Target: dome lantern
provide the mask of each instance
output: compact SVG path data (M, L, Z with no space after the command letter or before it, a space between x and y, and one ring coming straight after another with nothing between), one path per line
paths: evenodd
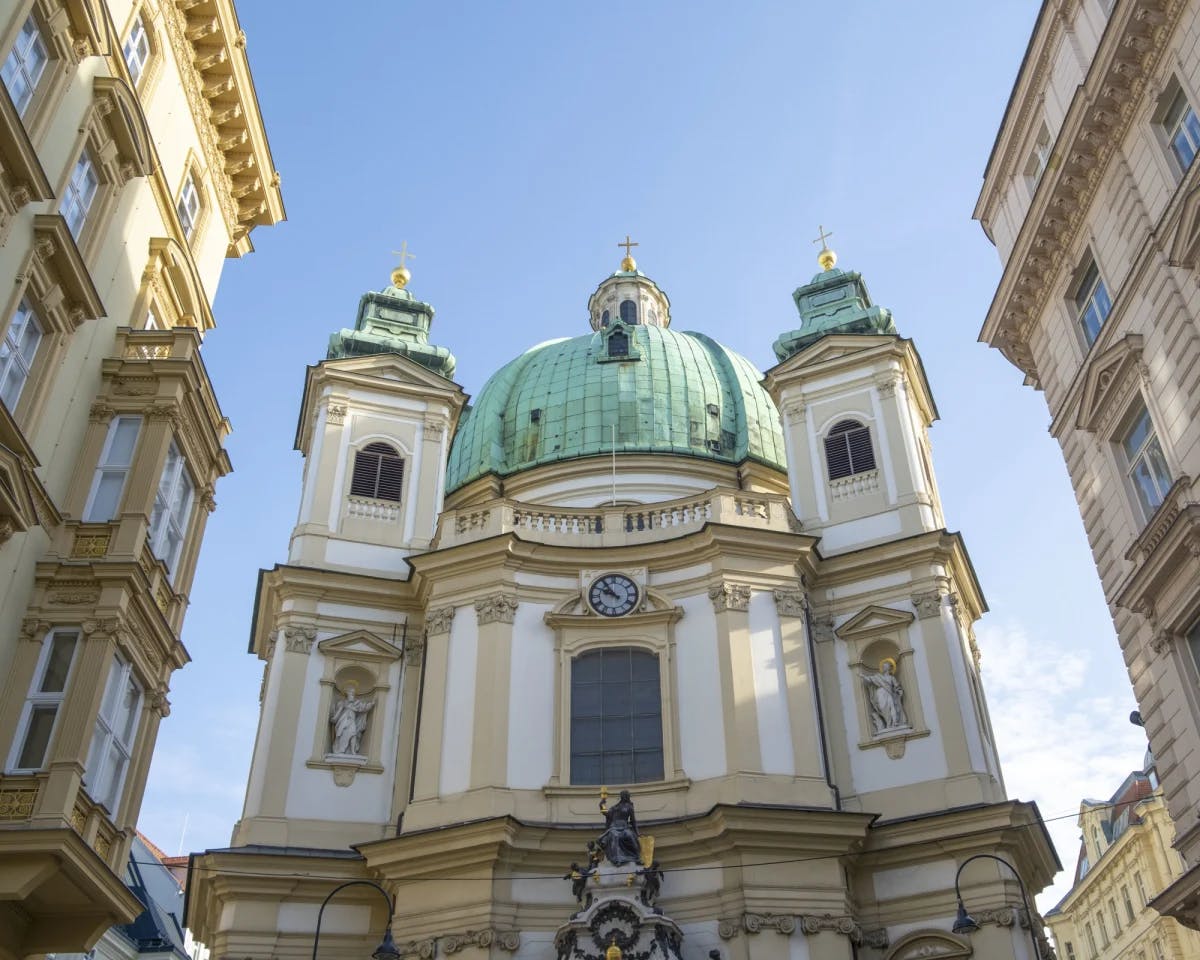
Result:
M619 244L626 252L619 269L602 281L588 301L589 321L594 332L604 330L617 320L629 325L641 325L665 328L670 324L670 300L656 283L640 271L630 251L638 243L627 238Z

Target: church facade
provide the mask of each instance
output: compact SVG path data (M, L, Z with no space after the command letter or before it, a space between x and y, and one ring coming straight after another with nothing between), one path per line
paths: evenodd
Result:
M260 722L244 808L230 847L192 855L186 922L217 958L308 957L322 900L342 881L374 880L397 899L393 918L369 887L349 887L323 910L320 945L324 956L367 956L389 919L403 956L483 958L787 958L1032 957L1044 947L1040 918L1026 914L1010 862L1033 895L1059 867L1035 807L1006 797L983 693L972 625L987 609L961 536L947 531L933 473L928 428L938 416L918 353L854 272L843 272L824 248L820 273L793 293L800 322L773 344L778 363L766 373L704 334L676 331L667 294L627 258L592 293L581 335L539 344L500 368L468 406L449 351L429 341L434 308L413 297L403 266L386 289L363 295L354 327L332 336L327 359L307 369L296 441L306 468L287 562L260 573L249 650L264 661ZM976 930L955 923L957 883Z

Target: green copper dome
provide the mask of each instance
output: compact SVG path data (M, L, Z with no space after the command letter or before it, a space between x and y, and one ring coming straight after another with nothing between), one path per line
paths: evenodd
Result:
M541 343L504 366L487 381L455 435L447 470L447 490L453 490L490 472L504 477L539 465L575 458L612 453L615 423L617 452L685 455L734 464L750 457L785 471L784 443L775 406L760 384L761 374L749 361L704 335L616 321L593 334Z

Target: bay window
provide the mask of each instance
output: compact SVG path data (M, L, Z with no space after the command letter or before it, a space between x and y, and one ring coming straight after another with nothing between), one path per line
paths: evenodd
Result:
M156 495L150 526L150 544L153 554L165 563L169 575L173 575L180 555L194 497L194 487L184 459L176 443L172 440Z
M111 815L115 817L120 794L131 756L142 700L141 690L133 676L132 666L115 655L110 666L100 710L93 733L83 783L92 799L106 807Z
M117 518L126 479L130 469L141 423L141 417L124 415L114 418L109 427L83 515L84 522L107 522Z
M58 629L51 632L44 640L34 674L33 682L19 721L13 752L8 764L10 772L40 770L45 764L66 689L79 637L78 631Z
M50 59L48 50L35 16L31 13L23 23L13 47L0 70L0 76L10 95L19 114L23 116L31 103L40 80Z

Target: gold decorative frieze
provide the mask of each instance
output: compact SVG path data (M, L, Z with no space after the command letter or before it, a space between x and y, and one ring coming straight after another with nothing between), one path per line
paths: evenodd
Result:
M724 582L710 588L709 596L713 604L714 611L719 613L728 610L744 611L748 610L751 593L751 585Z
M111 532L95 533L76 531L71 552L71 557L80 559L101 558L107 554L111 540Z
M32 814L39 790L38 785L28 787L18 787L0 788L0 821L18 821L30 819Z
M517 598L506 594L496 593L480 599L475 602L475 607L478 625L484 625L497 622L512 624L514 620L515 613L519 605Z
M160 584L157 589L155 595L155 600L158 607L164 614L168 612L170 607L172 598L170 592L165 585Z

